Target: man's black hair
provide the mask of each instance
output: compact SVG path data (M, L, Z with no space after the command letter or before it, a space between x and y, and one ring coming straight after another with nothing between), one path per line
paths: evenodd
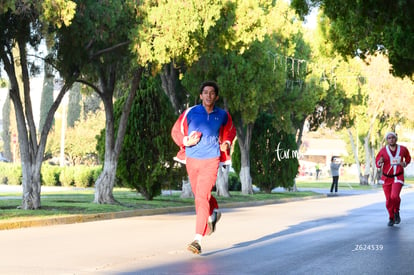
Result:
M202 94L204 87L209 86L214 87L214 89L217 97L219 93L219 87L217 83L213 81L205 81L207 82L203 82L200 87L200 94Z

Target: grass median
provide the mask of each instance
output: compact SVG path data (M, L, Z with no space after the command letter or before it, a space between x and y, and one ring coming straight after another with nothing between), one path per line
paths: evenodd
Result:
M92 214L117 212L146 209L158 209L178 207L190 207L194 206L194 202L192 198L180 198L180 192L166 192L150 201L144 199L141 195L134 191L123 188L115 188L113 192L115 199L120 203L115 205L93 203L94 197L94 189L78 189L48 192L42 192L41 197L41 208L36 210L27 210L19 209L21 202L21 193L17 192L0 194L0 221L5 221L18 219L21 220L37 218L46 218L85 214ZM269 194L261 192L257 192L252 195L245 195L240 192L230 191L231 197L217 197L218 203L221 204L238 203L242 206L244 202L247 204L266 201L277 203L286 199L308 197L317 195L317 193L310 191L286 192L273 192ZM298 181L296 186L300 189L313 188L329 189L330 185L330 181L313 181ZM367 186L362 186L354 182L348 183L340 183L339 188L356 189L365 189L369 190L379 187Z
M8 199L0 199L0 220L22 219L48 217L55 217L71 215L88 214L128 211L142 209L154 209L189 206L193 206L195 201L191 198L180 198L179 193L174 193L167 195L158 196L150 201L146 200L140 195L135 192L124 189L116 189L113 191L115 199L120 203L114 205L93 203L94 195L94 190L74 191L65 191L41 194L41 208L36 210L23 210L18 208L21 203L21 198L13 198L16 196L21 196L21 194L7 194ZM232 196L228 198L218 197L217 199L219 204L224 203L260 201L270 200L274 200L292 197L303 197L315 195L315 192L284 192L268 194L262 193L256 193L250 196L244 195L239 192L230 192Z

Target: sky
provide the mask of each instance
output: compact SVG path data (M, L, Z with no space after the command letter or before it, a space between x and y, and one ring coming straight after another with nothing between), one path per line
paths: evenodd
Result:
M33 109L33 114L35 121L36 125L38 122L40 114L40 104L41 94L43 83L43 77L35 77L30 80L31 97ZM5 88L0 88L0 120L2 120L2 109L8 92L8 88L7 87ZM2 128L0 128L1 132Z
M316 28L317 20L318 9L314 8L313 8L308 16L305 17L305 19L304 26L308 28L314 29Z

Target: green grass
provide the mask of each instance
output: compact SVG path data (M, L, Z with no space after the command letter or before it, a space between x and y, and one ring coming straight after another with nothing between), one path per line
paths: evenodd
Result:
M149 209L190 206L194 206L194 202L192 198L181 199L177 193L155 197L152 201L145 200L141 195L128 189L120 188L115 188L113 193L115 198L120 204L115 205L99 204L93 203L94 197L94 190L90 188L82 190L72 190L53 192L42 192L41 197L41 208L36 210L26 210L18 209L22 202L21 199L22 194L18 192L1 193L0 197L0 220L8 220L63 216L81 214L90 214L114 212L142 209ZM306 191L298 192L277 192L269 194L259 192L252 195L245 195L240 192L230 192L231 197L227 198L221 197L216 197L219 204L227 203L261 201L269 200L274 201L290 198L312 196L316 194L314 192ZM323 179L319 181L312 180L295 182L298 188L319 188L329 190L331 183L331 179ZM345 182L340 180L339 185L339 189L344 189L368 190L380 188L380 186L362 186L357 182ZM406 184L414 184L414 178L406 178ZM6 196L15 198L1 199Z
M316 188L329 189L333 180L330 178L325 178L317 181L312 179L313 180L297 180L295 185L299 188ZM379 188L383 188L379 185L361 185L357 182L346 178L342 180L340 176L339 181L338 188L348 189L348 190L352 189L361 190L370 190ZM414 184L414 177L409 177L405 178L405 183L408 184Z
M296 184L298 188L314 188L329 189L331 185L332 181L323 180L319 180L321 181L297 181ZM338 184L338 188L348 189L348 190L352 189L361 190L368 190L377 188L377 186L367 185L360 185L359 183L353 182L346 182L340 181Z
M113 193L115 198L120 204L115 205L99 204L93 203L94 195L94 190L90 189L86 190L76 191L43 192L41 196L41 208L36 210L23 210L18 208L21 204L21 193L2 193L0 197L8 196L17 198L0 199L0 220L10 220L17 219L22 220L30 218L55 217L80 214L90 214L114 212L125 211L140 209L150 209L189 206L193 206L195 201L191 198L184 199L179 197L179 194L175 193L159 196L150 201L146 200L140 195L133 191L116 188ZM252 195L245 195L240 192L230 192L232 196L228 198L220 197L217 198L219 204L227 203L261 201L272 200L272 201L286 198L312 196L316 194L313 192L284 192L268 194L259 192Z

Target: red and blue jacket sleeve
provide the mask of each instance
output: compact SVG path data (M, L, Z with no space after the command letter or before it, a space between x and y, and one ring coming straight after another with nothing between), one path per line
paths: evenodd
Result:
M186 113L182 113L177 120L174 125L171 131L171 135L174 141L179 147L183 147L184 146L183 141L184 137L188 135L188 127L186 119Z
M219 140L220 144L225 143L223 142L228 142L230 146L231 146L236 136L236 129L233 123L232 118L228 112L227 113L227 122L220 130L220 135ZM228 151L221 151L220 159L220 163L226 165L227 165L231 164L231 160L230 149L226 150Z
M179 147L180 148L174 160L184 164L186 163L186 158L184 141L184 137L188 136L188 130L187 115L190 109L188 109L183 113L181 114L173 126L172 130L171 131L171 135L173 140Z
M236 129L233 123L232 118L228 112L227 113L227 122L220 130L220 143L229 142L230 145L232 145L234 138L235 140L236 134Z

